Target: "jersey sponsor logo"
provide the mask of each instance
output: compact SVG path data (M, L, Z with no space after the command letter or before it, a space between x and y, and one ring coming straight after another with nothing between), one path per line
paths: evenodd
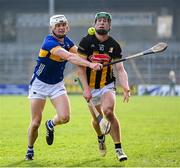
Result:
M101 63L110 62L111 59L110 56L109 56L105 54L93 54L95 55L92 55L88 58L93 62L95 62L98 63L96 62Z

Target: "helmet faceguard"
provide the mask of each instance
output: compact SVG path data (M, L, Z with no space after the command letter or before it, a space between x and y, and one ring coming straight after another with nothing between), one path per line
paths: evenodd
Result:
M108 21L110 25L111 23L112 17L110 13L104 12L100 12L96 14L95 17L94 23L96 24L97 20L101 18L106 18ZM111 30L109 29L110 30L101 29L97 30L96 28L96 32L100 35L104 35L109 34L107 33Z
M55 15L50 18L50 22L49 23L52 30L51 30L54 35L59 38L64 38L66 34L62 35L59 35L54 32L54 29L57 24L62 23L66 23L67 27L67 30L69 30L68 22L66 17L63 15Z

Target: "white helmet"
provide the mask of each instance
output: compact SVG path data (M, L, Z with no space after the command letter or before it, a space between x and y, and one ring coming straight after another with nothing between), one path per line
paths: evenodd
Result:
M53 15L50 19L50 26L54 26L58 23L68 23L68 22L65 16L63 15Z

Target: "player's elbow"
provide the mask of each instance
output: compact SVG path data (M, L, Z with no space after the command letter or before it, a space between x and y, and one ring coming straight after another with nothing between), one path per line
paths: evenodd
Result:
M66 56L66 60L72 63L74 63L75 59L76 60L75 56L76 58L76 55L72 53L69 53L67 57Z

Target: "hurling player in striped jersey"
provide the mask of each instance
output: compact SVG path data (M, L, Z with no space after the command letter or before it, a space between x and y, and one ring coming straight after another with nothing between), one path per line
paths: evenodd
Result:
M114 68L116 68L118 78L121 85L123 89L123 96L124 102L129 102L130 92L128 81L128 76L126 71L122 63L117 63L114 67L111 65L105 67L98 71L93 71L89 68L83 67L82 66L78 68L79 70L78 75L81 82L83 86L84 90L83 96L87 101L91 100L100 114L105 116L108 121L110 122L111 126L110 134L113 140L115 149L116 155L119 161L127 160L127 157L122 148L122 143L121 132L119 123L118 119L115 114L115 103L116 105L115 86L116 88L115 82L117 81L114 75ZM118 42L108 34L111 28L111 22L112 18L110 13L104 12L100 12L95 15L94 23L95 33L90 34L82 38L79 44L78 51L79 56L80 56L86 60L90 60L92 62L97 62L101 63L106 64L114 60L121 59L122 55L121 52L121 48ZM102 156L105 156L106 154L105 135L102 134L98 121L94 115L92 106L89 103L89 109L93 117L92 124L96 132L99 146L99 151Z

